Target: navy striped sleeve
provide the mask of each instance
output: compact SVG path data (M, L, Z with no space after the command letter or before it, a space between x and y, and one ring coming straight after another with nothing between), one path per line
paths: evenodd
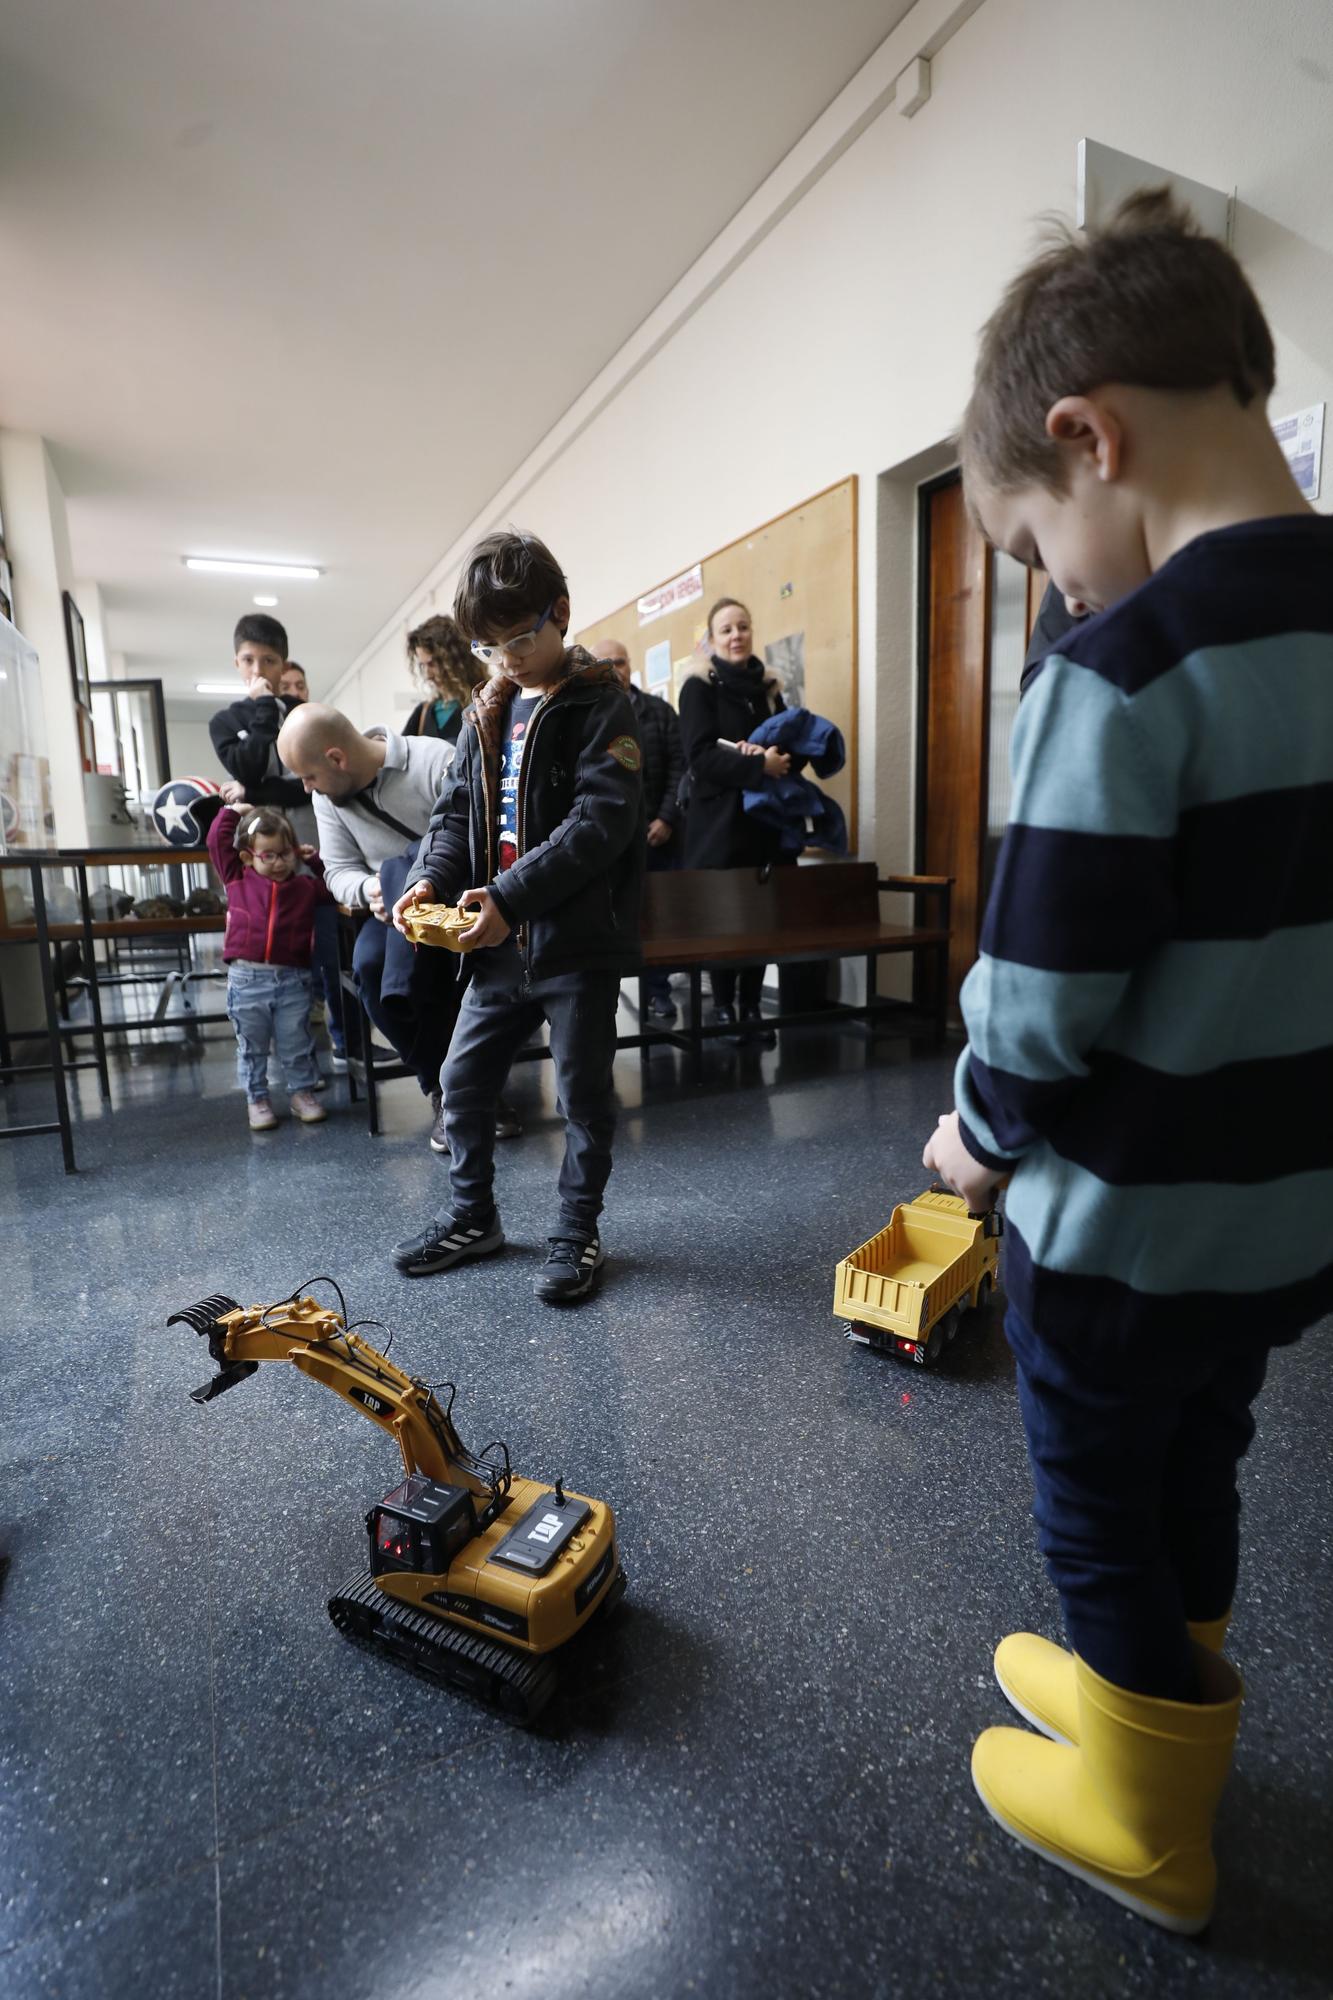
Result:
M963 1011L970 1039L966 1065L960 1065L958 1103L969 1149L988 1165L1013 1161L1061 1126L1089 1081L1089 1056L1135 972L1174 930L1177 922L1174 786L1135 713L1132 700L1095 673L1059 657L1052 659L1020 711L1013 739L1014 813L1003 843L982 932L982 956L963 988Z

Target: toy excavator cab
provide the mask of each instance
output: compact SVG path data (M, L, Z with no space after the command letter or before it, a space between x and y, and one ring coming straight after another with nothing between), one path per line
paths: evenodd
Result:
M439 1482L421 1474L409 1475L366 1515L370 1545L370 1572L373 1577L397 1571L444 1575L454 1558L478 1533L477 1511L472 1493L464 1488Z

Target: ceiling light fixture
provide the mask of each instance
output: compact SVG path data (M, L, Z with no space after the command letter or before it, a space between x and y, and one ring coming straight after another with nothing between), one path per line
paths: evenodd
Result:
M185 566L192 571L213 574L282 577L303 580L317 580L323 572L316 566L188 556L182 559Z
M254 595L252 600L255 605L264 608L271 608L278 606L279 600L276 596L264 594Z
M231 682L215 682L195 683L196 691L202 694L236 696L239 681Z

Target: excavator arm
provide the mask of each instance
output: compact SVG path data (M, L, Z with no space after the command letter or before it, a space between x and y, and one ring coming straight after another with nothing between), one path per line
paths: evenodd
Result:
M270 1305L245 1308L224 1295L213 1295L168 1319L168 1325L185 1322L206 1339L217 1372L190 1395L196 1402L206 1403L252 1375L262 1361L285 1361L329 1389L397 1439L406 1475L418 1473L441 1483L465 1487L488 1503L479 1513L479 1526L492 1518L509 1492L512 1477L507 1446L497 1441L476 1456L463 1443L452 1421L453 1385L448 1383L449 1402L442 1405L432 1386L408 1374L346 1325L344 1316L307 1295L295 1295Z

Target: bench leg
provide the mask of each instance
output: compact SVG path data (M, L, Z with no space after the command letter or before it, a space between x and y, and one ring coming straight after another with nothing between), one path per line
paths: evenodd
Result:
M692 1070L695 1081L699 1080L702 1074L702 1061L704 1041L702 1030L702 967L692 966L689 973L690 985L690 1014L689 1031L692 1054Z

